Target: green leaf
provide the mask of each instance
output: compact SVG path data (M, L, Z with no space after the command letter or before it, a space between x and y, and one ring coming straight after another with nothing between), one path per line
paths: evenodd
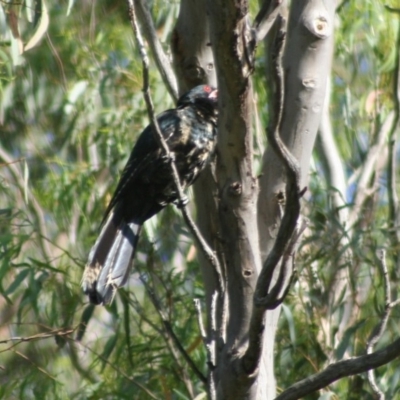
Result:
M77 331L76 338L77 341L81 341L86 331L87 326L93 314L95 307L95 305L91 304L89 304L85 309L82 314L78 329Z
M296 333L295 324L292 312L289 307L284 304L282 304L282 309L286 319L288 323L289 333L292 344L294 347L296 344Z
M28 275L30 271L29 269L24 269L18 274L13 282L7 289L5 292L6 295L9 295L13 293L20 285L25 279Z
M337 360L341 360L348 349L350 345L350 342L355 339L354 336L356 331L366 323L367 319L362 319L361 321L357 322L357 323L346 330L341 341L338 346L335 352L335 356Z
M174 388L173 391L178 397L180 399L185 400L189 400L191 399L178 390Z
M108 340L104 347L104 349L101 355L101 356L103 363L102 370L103 372L106 365L105 359L106 360L108 360L116 345L118 340L118 334L113 334Z
M57 273L66 274L66 272L50 265L49 263L43 262L37 259L30 257L29 256L29 260L35 265L41 268L42 269L48 270Z

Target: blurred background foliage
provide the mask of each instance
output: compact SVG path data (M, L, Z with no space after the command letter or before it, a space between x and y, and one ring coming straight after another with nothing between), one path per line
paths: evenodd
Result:
M171 206L148 222L142 239L134 273L126 289L120 290L113 305L107 308L89 306L80 289L81 275L88 251L95 240L103 212L136 137L147 124L147 114L141 91L141 62L136 52L124 2L66 1L44 0L19 3L0 1L0 341L10 338L28 338L0 343L0 399L136 399L159 398L172 399L205 398L204 387L182 358L170 333L170 328L199 368L206 374L205 356L192 300L204 296L194 248L178 212ZM336 44L332 74L331 119L347 182L345 206L351 213L358 190L371 190L357 215L351 232L338 219L329 194L331 189L320 151L315 151L306 210L311 225L298 255L298 279L284 306L276 346L276 369L278 386L283 388L323 368L328 361L365 353L368 336L383 314L384 304L382 278L376 253L378 249L386 249L394 300L398 297L399 277L396 255L400 249L390 237L387 178L388 140L386 136L367 189L358 186L360 173L384 123L394 108L393 89L399 17L387 10L381 0L359 2L344 1L339 8L336 20ZM344 268L338 261L346 249L340 245L344 236L352 253L352 268L349 282L354 299L354 311L337 343L335 339L345 307L344 296L339 296L336 304L329 309L325 300L331 287L329 269ZM373 399L365 375L343 380L321 393L308 398ZM254 80L260 124L256 130L259 145L266 143L262 133L268 119L267 88L264 72L265 57L260 48ZM178 2L153 1L152 10L158 32L167 52L170 34L179 8ZM376 371L378 384L390 399L400 398L400 364L394 362ZM154 68L151 73L153 99L158 112L173 104ZM386 333L377 347L383 346L399 336L399 310L394 308ZM19 54L19 46L30 41L37 32L40 38L32 49ZM48 24L37 14L38 4L48 10ZM339 316L328 325L325 321L327 311Z

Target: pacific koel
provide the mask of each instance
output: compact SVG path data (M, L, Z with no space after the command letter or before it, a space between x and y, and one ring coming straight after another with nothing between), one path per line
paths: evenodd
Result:
M117 289L126 283L131 268L141 229L144 222L169 204L179 199L173 179L169 163L158 143L153 128L149 124L140 135L133 149L105 213L98 238L90 252L83 276L82 287L93 304L107 304L111 302ZM177 108L168 110L156 116L162 134L165 139L176 165L181 184L184 189L193 183L209 162L214 151L217 137L217 123L218 111L217 90L207 85L199 85L183 95L177 102Z

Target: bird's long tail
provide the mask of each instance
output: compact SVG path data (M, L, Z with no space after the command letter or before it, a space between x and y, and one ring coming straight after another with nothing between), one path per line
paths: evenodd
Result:
M128 223L118 216L118 212L113 211L104 224L97 240L90 252L83 276L82 283L83 290L88 295L91 302L95 304L107 304L111 302L117 289L125 284L128 278L139 237L141 225L133 222Z

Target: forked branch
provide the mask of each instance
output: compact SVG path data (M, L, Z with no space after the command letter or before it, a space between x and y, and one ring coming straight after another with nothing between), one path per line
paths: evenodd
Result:
M301 227L297 226L300 213L300 199L302 195L299 188L300 176L300 169L297 161L289 151L280 138L280 133L284 102L284 80L282 66L282 56L285 42L284 19L279 17L280 29L276 37L274 55L274 71L276 87L276 120L274 129L268 131L268 137L269 143L276 153L285 167L287 176L286 193L281 195L284 199L284 213L274 246L264 264L258 280L254 297L253 309L249 333L249 346L243 358L243 368L249 375L256 371L261 357L264 329L264 322L266 310L276 308L285 298L292 278L293 270L293 257L297 242L301 233L305 227L304 223ZM277 280L274 286L271 286L274 273L280 267Z

